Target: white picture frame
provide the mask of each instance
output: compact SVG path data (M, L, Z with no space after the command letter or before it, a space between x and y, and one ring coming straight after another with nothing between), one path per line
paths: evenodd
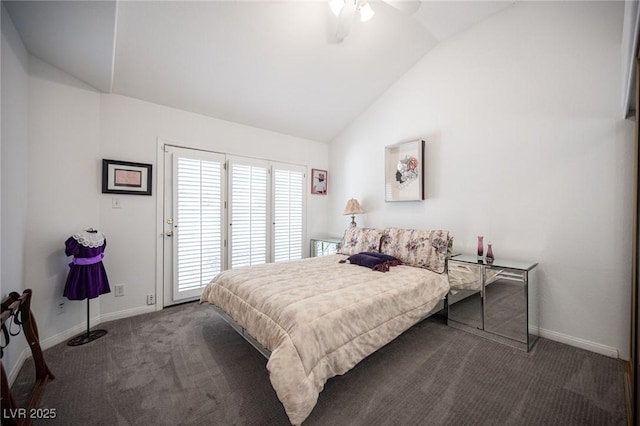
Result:
M425 144L424 140L414 140L416 141L403 142L385 147L385 202L411 201L419 201L424 200L424 152Z

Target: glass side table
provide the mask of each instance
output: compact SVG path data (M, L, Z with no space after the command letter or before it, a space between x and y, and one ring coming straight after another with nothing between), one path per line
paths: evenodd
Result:
M536 277L536 263L517 261L497 258L489 264L485 259L467 255L459 255L449 259L449 278L451 290L447 297L448 313L448 325L528 352L533 346L539 335L537 282Z

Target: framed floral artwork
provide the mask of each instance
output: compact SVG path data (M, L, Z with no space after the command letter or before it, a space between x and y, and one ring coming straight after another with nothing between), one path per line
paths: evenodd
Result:
M415 201L424 200L424 188L423 184L424 176L424 169L423 162L425 142L422 140L405 142L385 147L385 201L389 202L404 201Z

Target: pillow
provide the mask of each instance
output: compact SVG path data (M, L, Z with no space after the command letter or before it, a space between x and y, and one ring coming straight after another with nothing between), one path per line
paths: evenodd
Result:
M399 260L390 255L378 252L363 252L362 254L375 257L382 260L383 261L395 261Z
M350 255L365 252L380 252L380 243L384 232L382 229L372 228L360 228L352 226L349 226L346 230L338 251L339 254Z
M449 252L452 251L452 240L449 236L448 231L440 230L427 231L423 230L409 229L387 228L381 246L381 252L395 257L400 260L403 264L411 266L423 267L437 273L445 272L446 260Z
M345 260L341 260L340 263L344 263L348 261L353 264L370 268L375 271L384 272L389 271L389 266L397 266L401 264L399 260L391 256L376 252L364 252L360 253L354 254Z
M453 236L449 236L448 240L447 249L447 258L453 257L453 241L454 237Z
M346 259L352 264L363 266L370 268L372 268L377 265L385 262L385 260L376 256L372 256L366 252L361 253L353 254Z

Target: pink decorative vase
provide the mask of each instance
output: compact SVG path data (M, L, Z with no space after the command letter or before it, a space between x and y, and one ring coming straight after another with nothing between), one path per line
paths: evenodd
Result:
M492 249L492 243L490 242L488 242L487 247L487 251L486 258L488 262L492 262L494 259L494 255Z
M484 250L483 245L483 236L478 236L477 255L478 257L482 257L483 255Z

